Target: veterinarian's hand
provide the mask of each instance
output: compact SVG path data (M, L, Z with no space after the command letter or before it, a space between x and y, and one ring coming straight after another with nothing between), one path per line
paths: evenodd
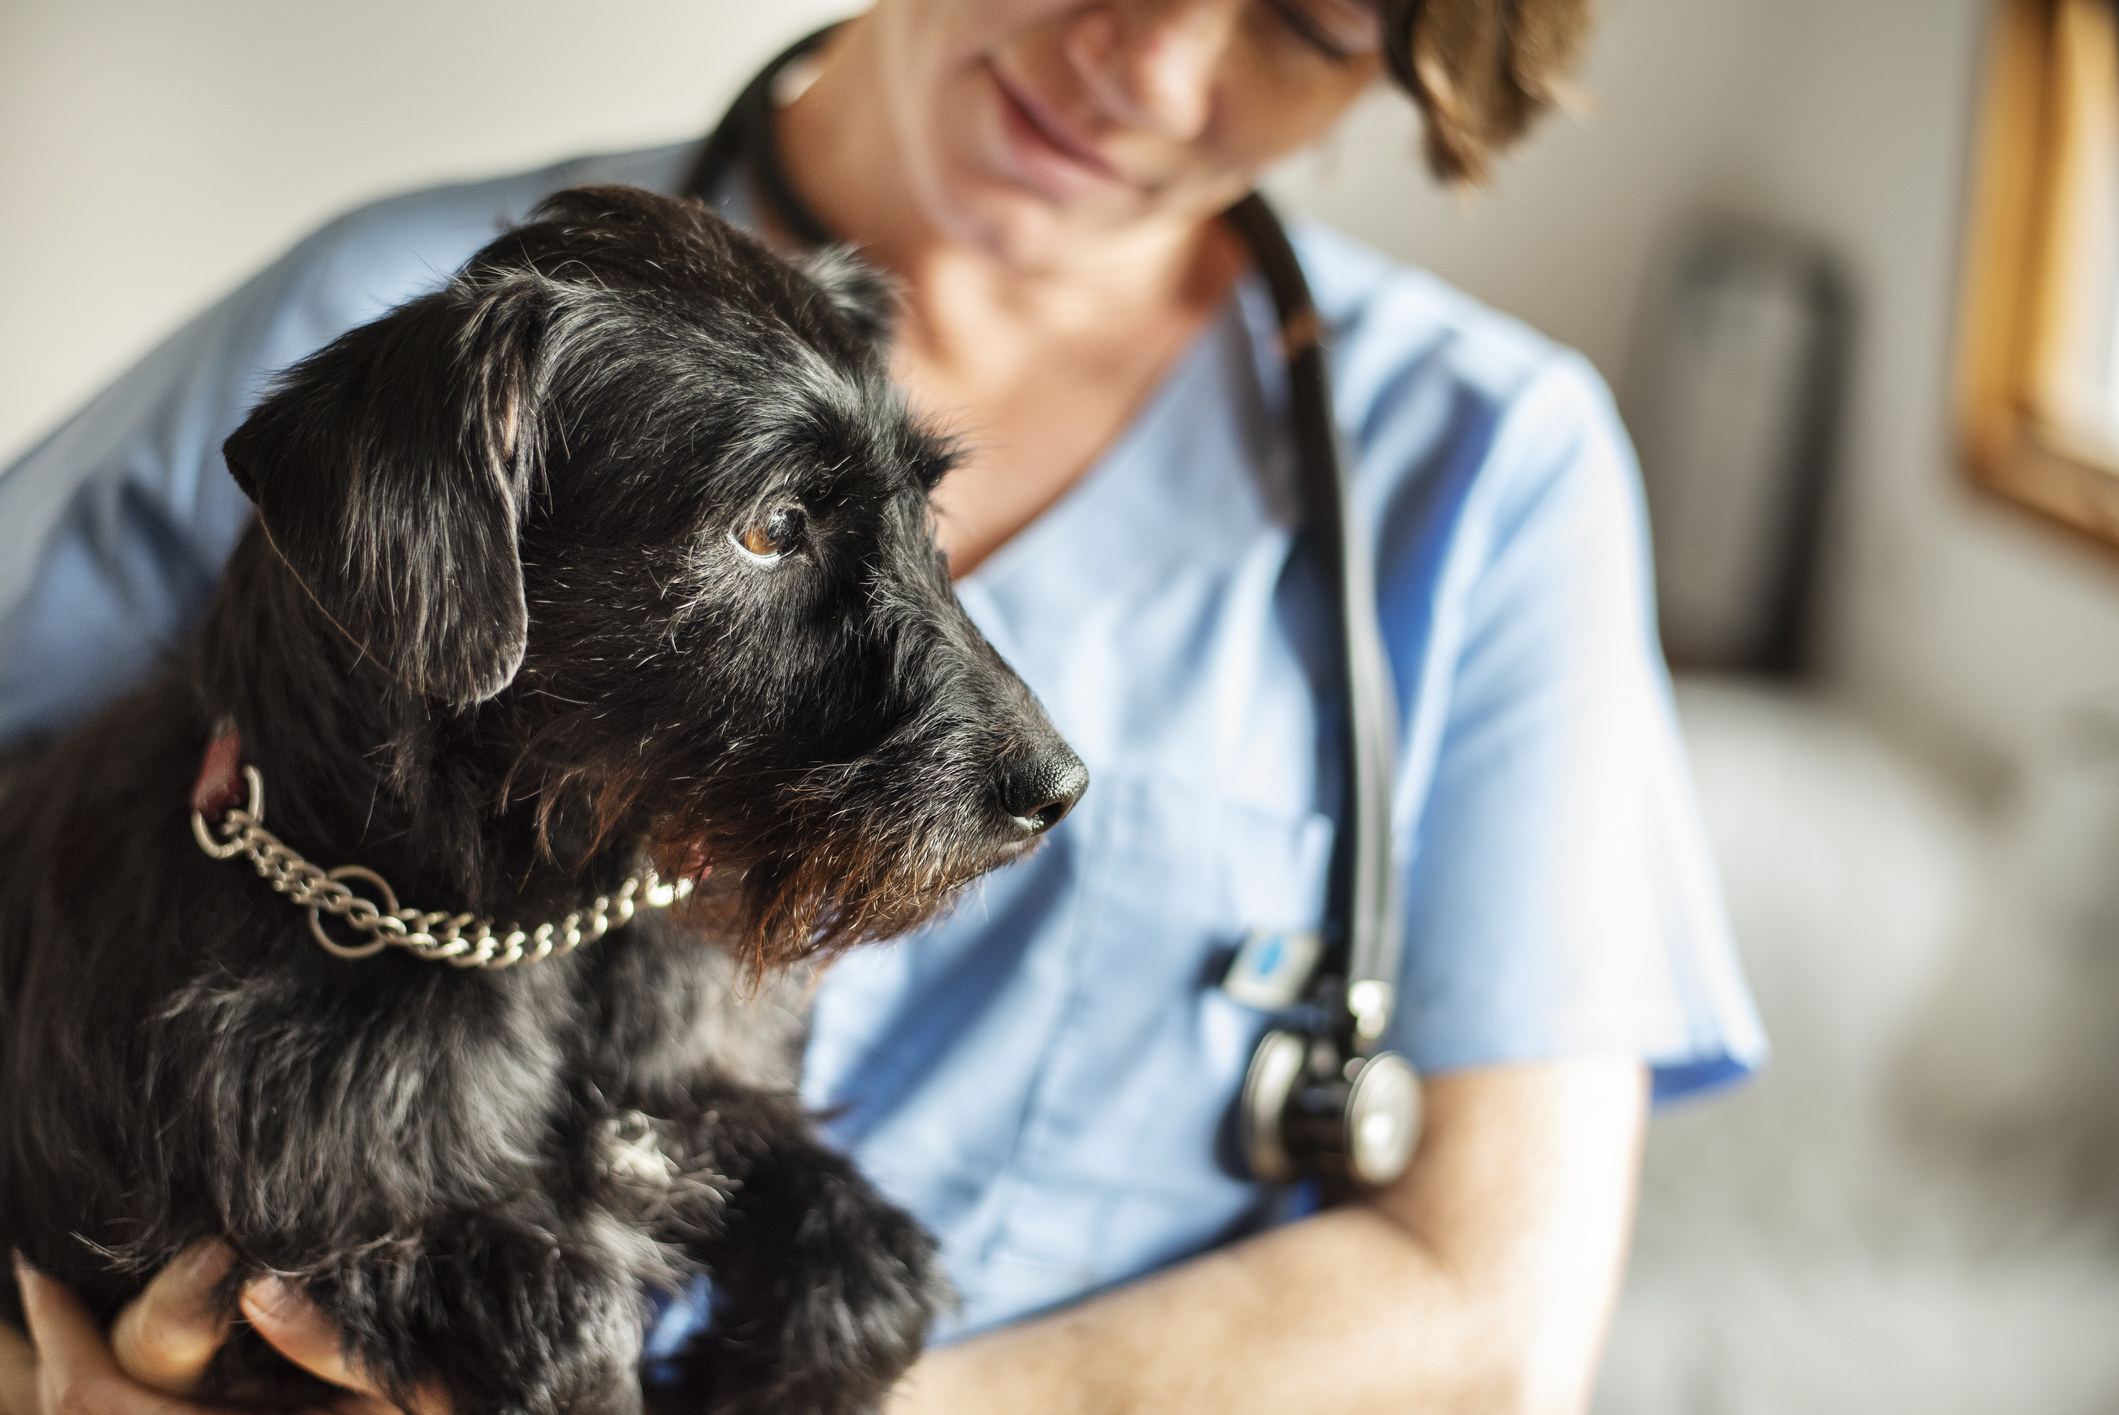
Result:
M86 1309L70 1291L16 1259L15 1274L29 1326L29 1340L7 1330L0 1351L0 1394L10 1415L209 1415L208 1408L170 1400L194 1387L227 1332L211 1318L205 1298L227 1269L228 1251L216 1245L186 1251L122 1315L108 1343Z
M242 1310L254 1328L286 1358L327 1382L346 1388L349 1394L334 1407L339 1415L396 1415L399 1410L358 1365L345 1358L339 1330L300 1291L274 1277L265 1277L246 1286L241 1297ZM426 1385L403 1410L405 1415L450 1415L450 1403L445 1392Z
M210 1295L233 1259L228 1249L219 1243L201 1243L181 1254L122 1312L107 1343L90 1314L68 1290L17 1261L16 1272L32 1340L0 1327L0 1411L7 1415L223 1415L214 1407L170 1398L193 1392L227 1334L227 1325L212 1316ZM261 1335L291 1360L349 1392L334 1408L335 1415L394 1415L395 1408L341 1354L336 1333L321 1313L286 1285L267 1279L252 1283L241 1295L242 1311ZM437 1393L415 1401L409 1415L448 1415L448 1401Z

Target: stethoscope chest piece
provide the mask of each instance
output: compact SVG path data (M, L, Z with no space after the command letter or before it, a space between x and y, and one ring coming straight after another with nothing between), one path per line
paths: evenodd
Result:
M1239 1103L1240 1143L1252 1174L1263 1181L1285 1183L1309 1174L1373 1189L1396 1181L1409 1167L1421 1130L1422 1102L1416 1071L1400 1054L1384 1051L1365 1057L1345 1057L1334 1042L1297 1029L1275 1028L1264 1036L1254 1052Z

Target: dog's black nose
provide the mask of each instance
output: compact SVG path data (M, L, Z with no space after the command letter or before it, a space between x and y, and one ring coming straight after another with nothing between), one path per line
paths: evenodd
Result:
M1002 778L1001 801L1004 810L1026 836L1041 835L1066 817L1088 786L1088 771L1077 755L1064 742L1058 742L1020 762Z

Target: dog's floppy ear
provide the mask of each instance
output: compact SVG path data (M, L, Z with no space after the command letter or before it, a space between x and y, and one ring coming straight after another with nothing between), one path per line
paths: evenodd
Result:
M872 361L884 360L898 309L897 285L885 274L858 258L848 246L831 246L804 257L797 264L798 271L819 288L844 327L853 335L857 350Z
M323 613L403 684L462 710L490 698L511 682L523 659L529 623L516 535L538 454L537 317L521 280L474 288L460 281L351 331L287 371L223 448L228 467L254 503L269 542Z

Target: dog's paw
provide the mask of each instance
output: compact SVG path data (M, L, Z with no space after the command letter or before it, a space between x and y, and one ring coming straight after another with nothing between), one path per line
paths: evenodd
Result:
M347 1264L311 1291L344 1333L347 1351L401 1403L418 1391L445 1391L453 1415L641 1415L638 1367L644 1300L621 1258L592 1226L562 1232L475 1215L392 1261Z
M952 1300L930 1236L906 1213L885 1201L835 1155L806 1189L799 1211L775 1201L773 1215L746 1213L747 1226L768 1220L778 1240L750 1249L734 1270L716 1270L717 1298L712 1328L701 1336L687 1364L714 1415L863 1415L878 1408L889 1389L918 1356L934 1318ZM745 1236L758 1245L766 1236L755 1228Z
M939 1266L934 1241L914 1219L876 1194L865 1182L855 1179L828 1186L801 1226L789 1265L789 1281L796 1289L785 1342L787 1359L798 1368L873 1374L884 1390L916 1360L934 1319L952 1300Z

